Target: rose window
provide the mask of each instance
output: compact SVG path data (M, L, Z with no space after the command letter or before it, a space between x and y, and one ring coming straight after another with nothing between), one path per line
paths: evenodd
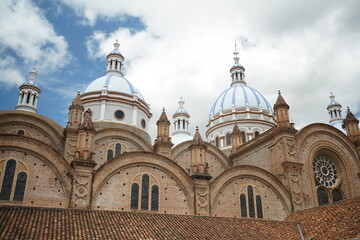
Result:
M315 158L315 159L313 163L313 168L317 182L326 187L331 187L335 185L337 181L338 177L338 172L335 165L332 160L325 156L321 155L320 155Z

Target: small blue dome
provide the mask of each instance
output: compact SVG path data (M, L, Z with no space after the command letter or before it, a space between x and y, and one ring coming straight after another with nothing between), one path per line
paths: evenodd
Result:
M188 114L186 110L184 108L180 108L174 113L176 114L181 113Z
M105 88L103 87L106 86L108 91L119 92L127 94L132 95L136 92L138 97L142 100L145 101L141 93L135 88L131 82L122 76L113 74L108 74L104 76L96 79L88 83L81 92L82 94L95 91L101 91Z
M235 84L227 89L217 98L210 111L209 118L213 115L221 111L230 110L234 107L235 108L245 108L247 105L251 108L261 108L270 112L273 113L271 106L267 100L255 89L243 84Z

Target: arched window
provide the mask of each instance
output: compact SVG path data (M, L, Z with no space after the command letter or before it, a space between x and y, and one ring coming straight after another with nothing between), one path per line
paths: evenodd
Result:
M32 105L35 105L36 95L34 93Z
M113 150L109 149L107 152L107 159L108 161L112 159L113 157Z
M336 110L334 111L335 117L337 117L337 111Z
M180 129L180 119L178 119L178 129Z
M255 131L255 137L258 137L260 135L258 131Z
M333 203L334 202L343 200L343 197L341 191L338 189L334 189L332 192Z
M115 157L119 156L121 153L121 144L117 143L119 144L116 144L115 149Z
M318 204L321 205L325 205L329 203L327 192L322 188L318 188L317 190Z
M246 202L246 198L245 194L241 194L240 197L240 201L241 213L241 217L247 217L247 211Z
M138 209L138 205L139 193L139 185L137 183L133 183L135 184L132 184L131 191L131 209Z
M152 187L151 200L151 210L154 211L158 211L158 203L159 191L159 187L157 185L153 185Z
M6 165L5 173L4 175L3 182L0 195L0 200L10 200L10 196L13 182L15 171L16 165L16 161L14 160L9 160Z
M231 135L232 134L228 133L226 135L226 144L227 146L231 145Z
M242 142L245 143L246 141L246 139L245 132L242 132L240 133L242 138Z
M183 129L185 129L185 119L183 119Z
M113 61L111 59L110 64L110 69L112 69L112 65Z
M28 94L27 97L26 103L29 103L30 101L31 92L26 93Z
M148 206L149 192L149 175L145 174L142 177L142 185L141 202L141 209L144 210L148 210Z
M115 69L117 70L118 65L118 61L116 59L115 64Z
M17 135L24 135L25 134L24 130L18 130Z
M261 196L257 195L256 198L256 206L257 214L257 218L263 218L262 203Z
M24 172L20 172L17 177L16 186L15 185L14 201L23 201L25 189L27 178L27 174Z
M249 216L251 217L255 217L254 199L253 192L253 187L249 185L247 188L248 194L248 200L249 212Z
M216 147L219 147L219 137L216 137L215 139L215 143Z

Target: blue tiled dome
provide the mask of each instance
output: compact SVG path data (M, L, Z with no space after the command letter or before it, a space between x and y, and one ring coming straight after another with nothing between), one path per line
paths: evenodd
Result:
M233 108L245 108L247 105L251 108L261 108L270 112L273 113L271 106L267 100L255 89L248 86L244 84L235 84L227 89L217 98L210 111L209 118L215 114L221 111L231 110Z
M109 74L108 74L104 76L96 79L88 83L84 88L81 93L83 94L85 93L97 91L102 91L104 87L105 86L106 86L108 91L118 92L127 94L132 95L137 91L137 95L141 100L145 101L141 93L135 88L131 82L122 76L121 75Z

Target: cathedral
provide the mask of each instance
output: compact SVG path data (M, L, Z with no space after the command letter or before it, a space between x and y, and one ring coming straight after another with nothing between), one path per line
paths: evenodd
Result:
M234 65L230 68L229 87L218 94L208 116L203 116L207 129L204 137L197 128L194 133L189 131L190 115L186 109L185 100L180 97L179 108L171 114L164 109L160 116L153 116L150 107L141 93L123 74L124 58L116 41L114 48L106 57L106 71L104 75L90 82L77 94L69 107L68 123L65 127L44 116L37 114L37 105L41 98L41 90L36 81L37 72L33 68L26 82L21 85L15 110L0 110L0 205L64 209L80 209L125 212L240 218L240 219L283 220L296 212L345 200L350 200L360 196L360 140L359 121L348 107L345 113L332 93L327 108L329 115L329 124L314 123L297 130L289 118L289 106L286 102L286 93L279 92L275 104L271 104L259 91L247 85L244 66L239 63L238 51L234 52ZM157 119L157 137L153 141L148 133L149 121L153 117Z

